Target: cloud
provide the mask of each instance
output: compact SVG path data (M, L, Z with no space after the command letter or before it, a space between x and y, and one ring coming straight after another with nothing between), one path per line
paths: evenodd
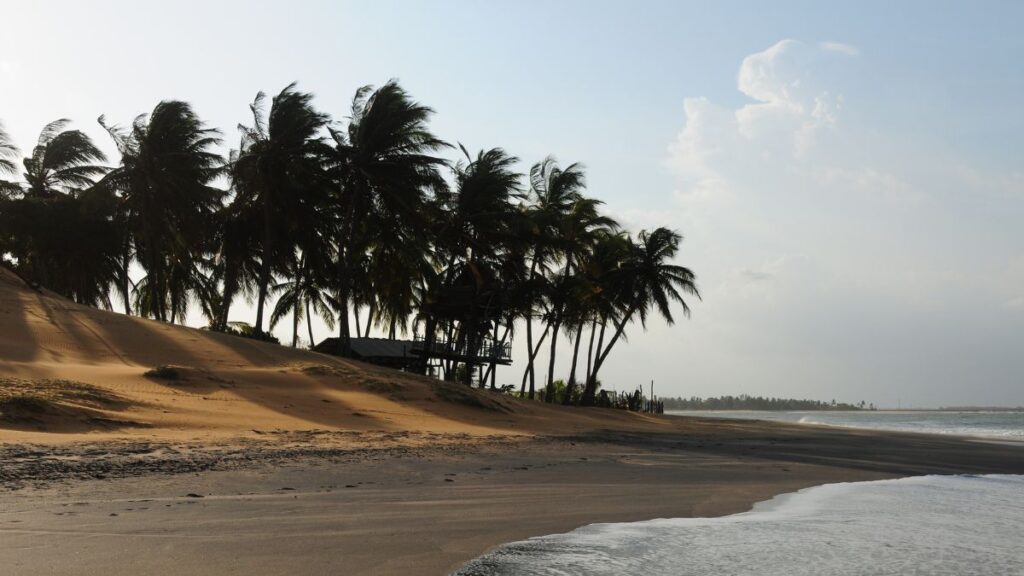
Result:
M818 130L835 127L843 101L841 95L837 96L820 87L810 73L809 60L819 50L792 39L785 39L761 52L747 56L741 64L737 79L737 89L756 102L744 106L735 112L739 132L748 139L785 137L777 141L781 146L775 154L789 152L800 158L813 144Z
M701 96L683 100L681 128L668 147L667 164L676 178L674 218L688 238L683 262L696 271L704 299L695 309L680 356L701 394L753 393L840 397L851 391L883 404L895 385L904 386L904 399L916 394L922 404L967 402L970 391L961 392L960 382L986 378L996 396L1019 378L1024 362L1012 343L1024 339L1023 309L1024 255L1008 253L1021 245L1020 217L1024 215L1024 176L1017 167L972 169L972 156L955 157L872 117L871 100L850 61L854 47L832 42L814 45L787 38L742 59L736 73L736 91L749 100L731 107ZM847 97L858 117L848 116Z
M844 54L851 57L860 55L860 50L856 47L852 45L833 41L825 41L819 43L819 46L822 50Z
M724 199L735 187L734 174L771 171L797 160L808 159L822 132L837 130L844 99L821 85L810 72L809 62L823 53L822 49L786 38L760 52L744 57L737 75L737 89L753 101L733 110L722 107L705 98L686 98L683 103L685 125L669 148L669 166L685 185L684 194L687 201L705 202L710 199Z

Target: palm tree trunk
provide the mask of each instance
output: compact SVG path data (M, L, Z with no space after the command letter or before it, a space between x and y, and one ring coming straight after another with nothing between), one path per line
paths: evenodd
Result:
M550 351L548 371L547 384L545 394L545 403L554 403L554 371L558 338L561 323L561 319L555 319L552 331L552 340L550 346Z
M592 374L585 393L584 401L593 404L594 396L597 389L590 384L596 382L599 371L611 350L622 334L627 323L628 323L636 309L636 305L632 305L615 326L615 333L602 353L599 347L599 352L595 362ZM589 398L585 395L589 391Z
M337 350L338 355L344 357L351 357L351 351L350 333L349 318L349 290L343 278L339 287L337 303L338 309L338 328L339 332Z
M531 364L538 354L541 347L549 332L550 326L547 326L538 341L536 345L532 350L528 350L529 354L529 360ZM532 375L533 373L529 367L524 371L523 382L521 392L521 397L525 391L527 377ZM531 377L528 398L532 400L535 398L534 380Z
M300 299L296 298L295 304L293 308L293 331L292 348L297 348L298 332L300 313L300 309L301 303Z
M596 373L596 368L591 370L585 385L584 393L581 399L581 405L587 406L593 404L597 384ZM602 317L597 346L597 354L600 355L603 345L607 323L606 319Z
M356 336L361 338L362 332L360 320L360 306L356 305L354 308L354 317Z
M338 246L338 295L339 336L337 353L344 357L351 357L351 337L348 314L351 295L352 273L349 250L354 245L354 222L356 211L356 196L363 196L357 185L356 189L344 192L341 201L341 212L343 216L341 223Z
M534 368L533 337L532 327L533 309L534 302L530 302L526 315L526 322L528 358L526 373L524 375L520 396L522 397L525 392L527 374L529 375L530 383L530 398L533 399L534 381ZM536 250L535 249L532 261L529 276L527 277L528 281L532 281L533 277L535 276L538 263Z
M577 330L575 340L572 361L570 371L565 393L561 403L564 405L570 405L572 402L572 398L576 385L576 371L581 341L585 323L581 322Z
M131 260L130 249L130 237L126 236L123 247L122 264L121 294L124 301L125 315L131 315L130 288L130 279L129 272Z
M421 367L421 373L426 375L429 369L430 358L434 348L436 340L437 320L432 316L427 316L425 323L425 329L423 341L423 349L424 353L422 358Z
M366 324L364 337L368 338L370 335L370 330L373 323L374 313L374 305L370 304L368 307L368 314Z
M264 309L271 275L271 263L273 251L273 232L270 187L265 190L265 195L263 199L263 241L257 310L257 314L254 333L258 336L263 334Z
M592 322L588 348L587 365L585 375L585 382L589 381L591 372L593 356L595 335L597 330L597 319L595 318Z
M221 306L219 312L219 316L216 322L216 329L223 331L227 326L229 313L237 288L237 275L235 268L230 259L225 262L224 289L221 298Z
M498 322L495 320L492 346L490 353L492 361L489 366L487 376L490 376L490 387L493 391L496 387L496 383L495 379L496 375L496 357L504 343L505 339L508 335L509 327L506 326L504 335L499 342L498 336ZM481 388L483 388L486 377L481 379Z
M305 303L307 328L309 337L309 348L312 349L316 344L314 338L312 327L311 316L310 301L306 299Z

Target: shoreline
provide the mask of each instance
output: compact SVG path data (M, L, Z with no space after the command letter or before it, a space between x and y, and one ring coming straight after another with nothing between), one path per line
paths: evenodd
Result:
M934 473L1024 473L1024 449L944 437L746 421L671 417L679 430L670 432L602 432L530 438L400 434L284 434L262 443L247 439L215 445L120 442L3 446L6 469L20 470L22 487L0 489L0 564L17 567L17 574L105 573L111 576L145 573L188 574L445 574L501 545L534 536L566 532L588 524L679 517L723 516L749 510L757 502L819 484L883 479ZM57 554L26 553L31 549L58 550Z

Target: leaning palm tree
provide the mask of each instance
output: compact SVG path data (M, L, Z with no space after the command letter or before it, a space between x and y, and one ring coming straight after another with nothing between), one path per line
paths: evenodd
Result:
M427 191L444 189L445 183L438 170L446 162L430 154L448 145L431 133L427 125L433 110L414 101L393 79L374 91L369 85L359 89L354 97L351 114L346 130L331 130L334 149L332 155L333 172L338 183L334 205L338 225L335 232L338 263L336 279L339 333L338 353L344 356L350 355L350 332L349 317L356 273L364 258L368 247L370 234L365 225L370 214L377 213L376 221L388 220L395 226L424 227L423 214Z
M130 128L108 126L101 115L99 122L108 131L121 153L121 163L98 184L120 193L120 217L124 222L130 243L126 242L123 254L122 298L128 299L128 270L133 248L135 257L145 272L145 281L135 299L142 305L138 312L166 322L172 309L179 314L182 295L197 268L195 262L205 246L223 192L209 185L222 171L223 159L212 148L220 143L217 131L206 127L187 102L165 101L158 104L150 114L137 117Z
M632 253L621 268L609 272L605 278L608 289L618 294L618 307L623 311L614 324L614 331L611 339L603 350L599 349L582 398L582 405L593 405L598 374L613 347L622 336L626 325L638 316L644 327L652 308L670 325L674 323L671 307L674 302L680 306L685 316L689 317L690 309L682 294L686 294L700 298L694 273L687 268L669 263L677 254L682 237L677 233L662 227L650 232L642 231L632 249Z
M239 126L243 138L241 148L232 166L232 176L238 190L246 196L241 201L257 206L262 219L261 268L259 273L255 335L262 335L265 304L274 268L286 266L296 247L296 228L317 221L317 207L324 203L317 196L326 191L322 160L327 150L320 133L329 121L328 116L317 111L312 104L312 94L297 91L293 82L272 99L269 113L264 111L265 94L261 91L250 106L253 116L253 126Z
M528 310L526 317L526 327L528 358L524 377L529 376L529 399L535 398L535 373L534 360L543 341L543 337L534 346L533 333L533 319L542 313L538 309L544 301L540 289L548 284L542 276L546 267L556 261L562 248L560 227L566 220L575 202L583 198L585 180L582 165L573 164L563 169L552 156L531 167L530 176L531 197L530 216L534 226L532 254L528 279L538 290L531 300L536 304ZM550 331L550 323L544 333ZM542 315L550 318L550 314L546 313Z
M570 299L577 299L582 279L577 278L581 261L586 258L597 238L618 228L618 224L614 219L600 214L599 207L604 203L592 198L580 197L573 202L572 207L558 226L558 244L564 268L560 276L561 281L555 284L555 292L552 299L551 322L552 339L550 345L548 375L545 402L554 402L554 371L558 340L557 336L565 318L567 307L571 304Z
M87 135L78 130L65 130L70 121L66 119L59 119L45 126L30 157L24 159L24 179L26 183L25 196L40 198L52 197L58 194L70 194L93 185L95 179L105 174L109 170L100 164L107 160L102 151L98 149Z

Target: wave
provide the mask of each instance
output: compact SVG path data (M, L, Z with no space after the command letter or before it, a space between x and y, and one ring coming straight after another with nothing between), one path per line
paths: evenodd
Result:
M867 574L882 576L909 574L964 576L969 574L1024 575L1024 555L1019 540L1024 531L1024 476L989 475L985 476L927 476L872 482L829 484L782 495L754 506L749 512L718 518L684 518L620 524L595 524L564 534L546 536L506 545L454 572L460 576L521 574L538 576L659 575L841 576Z

